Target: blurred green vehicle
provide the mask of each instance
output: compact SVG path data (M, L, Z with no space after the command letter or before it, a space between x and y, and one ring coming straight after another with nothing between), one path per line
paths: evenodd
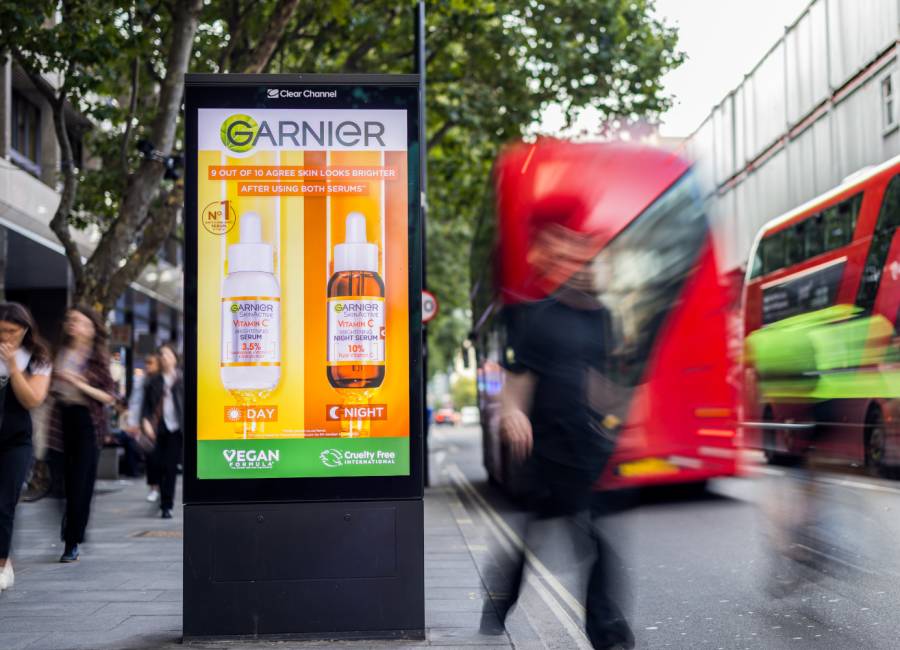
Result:
M867 466L874 474L895 475L900 465L900 338L897 327L900 295L900 156L854 175L851 180L764 225L754 243L743 288L742 307L743 358L741 366L744 397L741 416L744 446L762 449L772 463L794 462L813 444L818 457Z
M882 315L866 316L860 308L850 305L838 305L821 310L796 316L771 324L750 334L746 340L746 357L757 373L759 394L765 402L806 402L839 399L891 398L900 394L900 354L892 342L894 327Z

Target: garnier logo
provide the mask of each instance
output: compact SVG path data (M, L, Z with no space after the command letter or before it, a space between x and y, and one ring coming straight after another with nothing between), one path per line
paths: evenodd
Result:
M231 470L254 469L272 469L276 463L280 461L280 451L271 449L256 450L254 449L226 449L222 452L225 460Z
M233 313L237 313L240 309L240 308L239 304L236 303L231 305L231 310Z
M270 122L264 119L259 122L247 114L234 114L225 119L220 128L220 135L223 146L236 153L245 153L257 146L261 142L272 147L301 147L316 146L329 148L362 146L368 148L376 145L386 147L384 139L386 128L385 123L377 120L367 120L359 122L351 120L334 121L330 120L304 121L281 120Z
M339 313L343 311L344 307L345 306L341 303L336 303L335 306L335 311Z
M319 457L322 463L327 467L334 468L342 466L343 462L343 456L342 452L336 449L326 449L321 452Z
M244 114L236 114L227 118L222 124L220 130L221 142L230 150L239 153L243 153L252 149L255 144L259 130L259 125L251 116Z

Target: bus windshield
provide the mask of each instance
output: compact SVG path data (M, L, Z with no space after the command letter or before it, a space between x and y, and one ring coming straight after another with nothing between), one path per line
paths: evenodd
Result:
M602 299L613 315L616 342L615 361L612 371L618 384L633 386L641 382L645 367L660 328L676 300L682 285L694 266L707 234L708 226L694 174L688 171L647 208L600 252L594 261L594 270L597 275L597 286L605 287Z

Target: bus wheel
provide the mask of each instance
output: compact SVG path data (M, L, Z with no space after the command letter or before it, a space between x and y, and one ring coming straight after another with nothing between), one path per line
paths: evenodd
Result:
M866 419L864 447L865 451L865 464L868 470L872 475L888 477L896 470L885 464L887 439L886 430L882 414L878 407L872 407L869 412Z
M767 463L771 465L786 466L791 466L797 464L797 457L789 452L792 447L792 442L784 431L773 427L767 427L762 431L763 451ZM763 416L763 422L768 423L775 423L774 416L771 407L766 407ZM782 438L789 453L779 452L777 443L779 430L782 432Z

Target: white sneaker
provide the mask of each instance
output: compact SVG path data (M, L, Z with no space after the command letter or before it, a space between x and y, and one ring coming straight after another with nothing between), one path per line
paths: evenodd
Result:
M4 567L0 572L0 591L11 588L14 584L14 574L11 562L8 561Z
M146 501L153 503L159 501L160 495L159 490L151 489L148 493L146 497Z

